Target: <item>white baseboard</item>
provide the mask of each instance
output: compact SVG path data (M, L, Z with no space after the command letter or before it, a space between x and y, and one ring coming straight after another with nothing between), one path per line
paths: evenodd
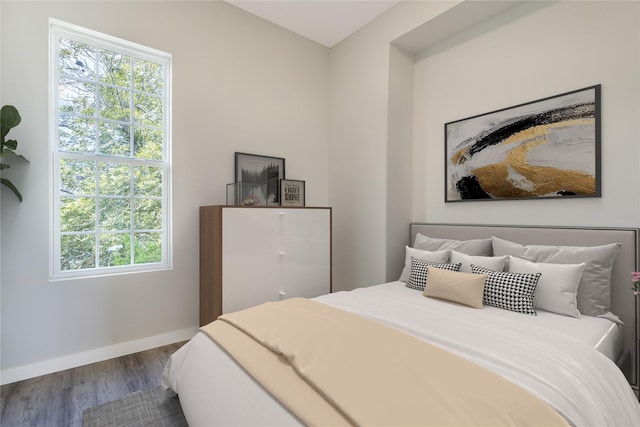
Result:
M0 371L0 384L2 385L72 368L106 360L174 343L191 339L197 331L197 328L190 328L153 336L87 351L73 354L17 367L6 369Z

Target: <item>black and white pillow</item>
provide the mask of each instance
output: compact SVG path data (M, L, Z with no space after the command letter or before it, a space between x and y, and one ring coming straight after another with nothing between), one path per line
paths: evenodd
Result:
M411 268L409 277L406 283L407 287L421 291L424 291L426 284L428 269L429 266L454 271L460 271L461 263L454 264L444 263L440 263L422 260L411 256Z
M496 272L476 265L472 265L472 272L476 274L488 274L485 284L483 299L484 304L516 312L533 315L537 314L533 306L534 293L541 273L524 273Z

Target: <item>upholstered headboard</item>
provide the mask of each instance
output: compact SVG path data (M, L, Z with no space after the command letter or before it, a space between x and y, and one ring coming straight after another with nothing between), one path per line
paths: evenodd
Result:
M630 357L620 365L632 384L638 386L638 362L639 346L638 339L639 323L637 305L637 299L631 291L631 271L640 271L640 228L608 228L529 226L511 226L413 223L410 227L410 245L414 242L417 232L430 237L460 240L487 238L493 236L527 245L595 246L616 243L622 245L613 267L611 283L611 311L624 322L623 331L624 351Z

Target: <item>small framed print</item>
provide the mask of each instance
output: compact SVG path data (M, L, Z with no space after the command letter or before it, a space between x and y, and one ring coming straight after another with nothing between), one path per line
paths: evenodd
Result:
M278 204L278 180L285 177L285 159L283 158L236 152L235 155L235 188L239 191L235 197L236 204L256 206L269 206Z
M305 181L300 180L280 179L279 190L280 206L305 206Z

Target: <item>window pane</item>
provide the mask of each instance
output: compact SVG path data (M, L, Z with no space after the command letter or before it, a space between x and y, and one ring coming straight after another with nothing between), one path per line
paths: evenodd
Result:
M109 162L107 163L100 163L99 168L99 195L108 195L127 196L131 194L131 166L129 165Z
M95 120L65 115L59 116L58 131L58 141L59 149L63 151L80 152L95 152L96 131Z
M162 131L148 128L135 128L134 139L134 145L135 157L138 158L154 160L162 160L163 156L163 140Z
M100 267L127 265L131 264L131 233L119 233L115 234L100 234Z
M95 239L93 235L79 234L81 235L63 235L61 238L61 270L75 270L95 267Z
M140 230L158 230L162 228L162 204L160 200L144 199L134 201L134 228Z
M134 96L134 118L136 122L146 125L158 127L162 126L163 113L162 108L162 98L157 96L147 95L136 93Z
M130 106L131 100L130 98L131 92L123 89L100 85L99 89L100 93L100 111L99 115L104 118L120 121L128 122L130 119Z
M137 59L134 62L134 88L137 90L158 95L163 94L163 87L164 71L163 67L159 64Z
M170 98L170 82L166 77L171 62L170 55L122 40L61 23L52 23L50 59L54 72L50 74L55 100L50 119L56 127L52 146L54 161L53 181L59 188L53 188L53 251L62 257L53 262L53 278L141 270L133 264L162 263L159 268L168 268L170 260L170 238L163 230L171 220L167 207L171 174L167 156L171 135L166 134L170 109L164 102Z
M86 195L87 194L91 195L95 194L95 187L96 179L95 170L96 164L92 161L67 159L60 159L60 192L63 194Z
M134 233L134 263L139 264L155 262L162 262L162 254L161 233Z
M95 85L77 80L63 78L59 78L59 100L58 104L61 112L75 112L73 113L89 116L93 116L95 111Z
M131 87L130 62L130 56L115 52L102 50L104 51L100 51L99 62L100 81L104 82L111 85L116 85L122 87Z
M68 232L91 231L95 230L95 198L83 198L61 197L60 204L60 228L62 232Z
M99 226L101 231L117 231L131 229L131 210L130 199L100 199L99 206Z
M131 150L130 135L130 125L107 122L100 122L99 129L100 152L108 155L124 157L130 157Z
M162 168L158 167L140 166L134 167L135 196L141 196L162 197Z
M60 74L67 74L76 77L91 79L95 79L95 57L96 53L94 48L88 45L75 41L64 39L60 39L59 44L59 51L58 66Z

